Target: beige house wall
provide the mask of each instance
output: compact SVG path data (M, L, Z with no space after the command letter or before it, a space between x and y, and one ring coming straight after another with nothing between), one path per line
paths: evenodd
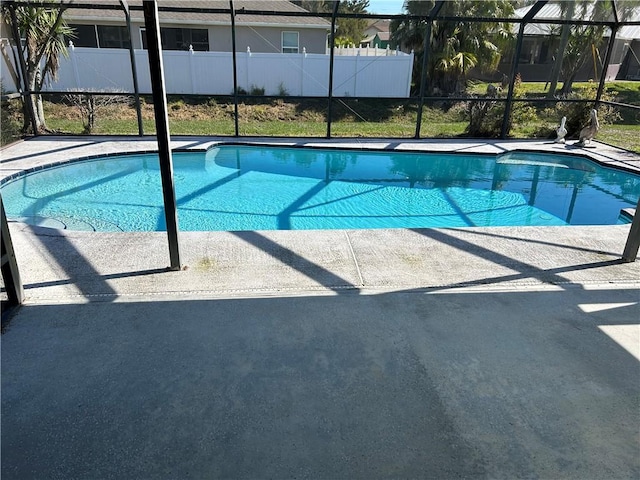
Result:
M245 52L249 46L252 52L261 53L274 53L282 51L282 31L290 32L294 31L299 33L299 51L306 47L307 53L326 53L328 31L321 29L314 29L290 27L257 27L241 25L236 25L236 47L238 52ZM167 23L163 23L161 27L180 28L207 29L209 34L209 51L232 51L231 27L226 25L215 25L211 26ZM145 28L143 23L132 23L133 34L132 38L134 49L142 49L140 30ZM101 21L99 25L123 26L122 22L115 22ZM95 22L87 21L73 21L72 24L85 25L95 25Z
M236 26L236 48L238 52L245 52L249 46L251 51L257 53L271 53L282 52L282 32L299 32L299 53L305 48L307 53L326 53L327 39L327 31L316 29L303 29L292 27L256 27ZM210 51L232 51L230 26L216 26L209 29Z

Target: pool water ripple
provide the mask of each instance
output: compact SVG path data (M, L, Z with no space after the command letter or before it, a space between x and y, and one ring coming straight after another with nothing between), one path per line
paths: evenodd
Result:
M619 213L622 208L634 207L640 194L640 177L627 172L604 168L581 157L517 152L497 157L490 156L235 146L218 146L206 152L174 153L174 174L180 228L185 231L398 228L594 224L612 224L624 222ZM10 218L56 228L107 231L156 231L165 229L160 175L157 154L143 154L101 158L72 163L33 172L5 183L1 188L6 210Z

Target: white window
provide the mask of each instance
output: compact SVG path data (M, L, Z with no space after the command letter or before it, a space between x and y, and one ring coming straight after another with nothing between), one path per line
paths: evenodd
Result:
M282 31L282 53L299 53L299 32Z

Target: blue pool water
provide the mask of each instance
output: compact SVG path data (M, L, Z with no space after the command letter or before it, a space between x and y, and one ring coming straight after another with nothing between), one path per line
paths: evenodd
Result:
M242 146L216 147L205 153L174 153L174 172L180 230L188 231L394 228L606 224L621 223L620 209L635 206L640 194L640 176L602 167L581 157L514 152L499 156L408 153ZM112 157L76 162L31 173L4 184L1 189L8 217L33 224L77 230L119 231L165 231L161 184L157 154Z

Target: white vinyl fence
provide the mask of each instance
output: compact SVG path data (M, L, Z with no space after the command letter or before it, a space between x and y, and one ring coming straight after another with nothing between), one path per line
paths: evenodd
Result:
M323 96L328 95L329 65L329 55L300 53L296 54L264 53L247 52L237 53L237 71L238 85L248 93L255 88L264 88L266 95ZM335 55L334 60L334 72L333 91L334 96L369 97L397 97L404 98L409 97L414 55L395 52L391 55L367 56L362 48L362 55ZM69 47L69 57L62 59L57 81L47 85L47 89L56 91L77 90L111 90L134 92L129 50L123 49ZM167 94L229 95L233 93L232 53L228 52L164 51L163 57ZM136 50L135 55L140 93L151 94L147 50Z

